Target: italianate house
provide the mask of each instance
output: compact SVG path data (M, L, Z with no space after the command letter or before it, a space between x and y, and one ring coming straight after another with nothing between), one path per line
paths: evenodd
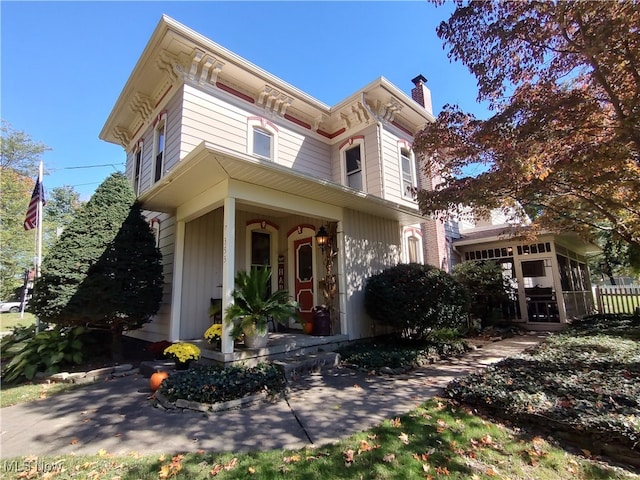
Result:
M329 303L331 315L327 337L339 341L369 337L380 332L365 313L362 303L367 277L399 262L429 263L447 269L458 259L484 258L484 250L496 252L510 251L499 242L472 249L464 232L450 230L448 236L442 223L421 217L411 189L434 188L433 181L422 175L412 149L413 136L434 118L425 77L415 77L410 96L381 76L334 106L327 105L170 18L163 15L100 132L100 139L121 145L127 153L126 172L147 213L164 258L165 296L155 320L130 334L149 341L201 339L210 322L209 309L213 301L224 311L231 301L236 272L258 266L272 269L271 289L287 289L300 306L300 318L310 318L315 306ZM560 257L563 245L544 239L529 254L542 262L515 264L514 274L524 268L537 275L548 266L547 246ZM234 343L225 324L217 360L225 362L237 360ZM583 257L566 257L569 267ZM292 331L302 326L292 320L288 326Z

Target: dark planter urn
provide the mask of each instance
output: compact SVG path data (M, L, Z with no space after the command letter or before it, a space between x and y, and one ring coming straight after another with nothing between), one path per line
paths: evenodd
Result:
M327 336L331 335L331 327L330 314L329 309L323 305L314 307L313 312L314 317L313 324L313 335L320 336Z

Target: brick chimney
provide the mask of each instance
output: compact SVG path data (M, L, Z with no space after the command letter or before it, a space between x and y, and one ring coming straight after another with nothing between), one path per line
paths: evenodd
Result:
M432 109L431 94L429 89L426 85L427 79L421 74L411 80L415 86L411 91L411 95L413 99L430 113L433 114Z

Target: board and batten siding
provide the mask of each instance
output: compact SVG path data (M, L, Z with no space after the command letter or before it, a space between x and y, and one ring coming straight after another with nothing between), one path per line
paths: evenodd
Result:
M400 226L397 221L376 217L351 210L345 209L343 222L345 274L348 325L348 334L350 339L366 338L381 333L380 326L374 326L372 321L365 311L364 306L364 292L367 279L374 274L378 273L388 267L396 265L400 260L401 243L400 232Z
M203 141L245 154L249 151L248 144L248 121L250 117L263 116L277 127L277 153L276 163L288 167L317 178L330 179L330 146L320 140L303 134L303 129L298 127L290 128L291 123L276 117L267 117L262 109L254 108L245 109L192 86L184 85L182 142L180 150L181 159Z
M202 339L205 331L211 324L208 313L211 298L221 298L222 290L219 286L222 278L222 241L223 209L219 208L185 224L185 241L180 322L180 339L184 340L195 339Z

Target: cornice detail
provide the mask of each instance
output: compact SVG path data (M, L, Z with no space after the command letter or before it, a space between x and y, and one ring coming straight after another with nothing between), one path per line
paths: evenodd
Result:
M113 130L113 134L118 140L121 145L126 148L131 140L131 134L129 130L124 127L120 126L116 126Z
M206 84L216 85L218 76L222 70L224 63L220 61L208 54L198 49L195 49L191 59L191 63L188 74L183 75L183 77L202 86Z
M171 83L175 83L178 79L178 75L180 68L177 59L173 55L169 53L165 50L162 50L157 58L156 65L158 69L168 75Z
M145 95L139 92L135 92L132 99L131 103L129 105L132 111L138 114L142 117L143 121L146 121L153 112L153 103L152 99Z
M262 106L266 111L272 114L276 114L280 116L284 116L288 107L292 104L293 98L279 91L268 85L265 85L263 89L260 93L257 100L257 104Z
M389 97L389 100L383 104L379 101L376 102L376 111L383 121L387 122L391 122L395 119L395 114L401 110L402 110L403 106L398 100L393 97Z

